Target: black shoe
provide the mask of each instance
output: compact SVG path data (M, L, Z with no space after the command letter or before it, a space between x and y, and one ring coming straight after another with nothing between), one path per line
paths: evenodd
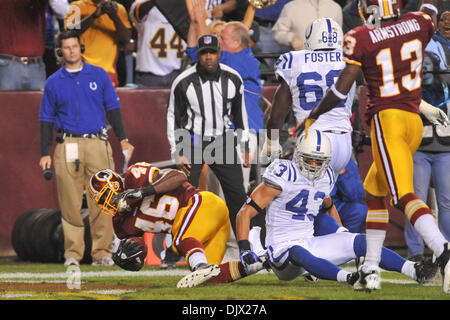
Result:
M450 293L450 254L449 243L445 243L444 246L444 250L442 254L436 259L436 262L440 268L443 280L443 291L446 293Z
M444 250L442 254L436 259L436 263L439 265L441 272L442 275L444 275L444 270L446 266L450 259L450 254L449 243L445 243L444 246Z
M360 272L354 272L352 273L347 275L347 281L346 279L347 284L352 285L352 286L358 281L360 276L359 273Z
M435 276L438 269L438 265L437 264L432 262L431 259L430 259L419 262L414 263L414 267L416 271L416 280L419 284L423 284L427 282L428 280L433 278Z

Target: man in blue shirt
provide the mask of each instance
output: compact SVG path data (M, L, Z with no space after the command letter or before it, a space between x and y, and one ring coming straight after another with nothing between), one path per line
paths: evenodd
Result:
M134 148L127 140L120 109L120 102L107 73L102 68L87 64L80 56L84 50L79 38L73 31L64 31L58 37L56 54L64 60L64 65L46 81L40 109L40 150L41 156L39 164L42 170L49 169L52 163L50 152L54 126L57 132L57 144L54 153L54 163L56 178L58 199L62 215L62 224L65 240L65 266L78 265L84 254L84 225L80 211L82 207L83 193L91 176L101 169L109 168L114 170L114 163L106 127L106 117L121 144L122 151L127 159L131 158ZM93 200L87 197L92 245L91 255L93 259L93 265L113 265L110 248L113 237L112 218L100 213Z

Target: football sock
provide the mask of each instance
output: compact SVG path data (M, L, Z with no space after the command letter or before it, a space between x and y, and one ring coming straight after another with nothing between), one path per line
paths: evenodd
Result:
M389 271L394 271L401 272L404 274L409 276L409 273L407 274L402 271L405 266L406 260L401 256L395 252L385 247L382 247L381 252L381 259L379 265L382 268ZM357 257L361 257L366 255L366 239L364 235L356 235L354 243L354 250Z
M418 196L413 193L409 193L400 198L398 206L405 214L411 223L423 239L424 241L437 257L443 252L443 246L446 241L439 229L435 221L430 208Z
M239 260L235 260L225 263L224 263L219 266L221 271L219 275L209 280L209 282L214 283L226 283L235 281L242 278L246 276L246 274L244 268L242 264Z
M381 260L381 254L385 237L386 235L386 230L366 229L366 241L367 243L366 248L366 252L364 264L366 266L378 266Z
M415 263L412 261L405 261L405 262L401 270L401 273L411 278L412 279L416 280L416 271L414 267Z
M437 257L441 255L444 249L444 245L447 241L443 236L438 227L435 221L433 216L430 214L420 216L415 222L414 227L420 235L424 240L424 241Z
M366 254L364 264L364 266L378 266L381 260L381 253L389 222L389 215L385 198L376 198L371 200L367 200L368 211L366 219Z
M184 256L191 270L192 270L201 263L208 263L206 257L205 253L204 248L201 242L194 238L185 238L187 239L182 239L177 247L178 251Z

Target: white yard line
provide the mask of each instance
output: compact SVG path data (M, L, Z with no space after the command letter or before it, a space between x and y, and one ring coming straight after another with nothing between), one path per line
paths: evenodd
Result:
M94 271L80 272L80 279L92 278L113 277L140 277L145 276L149 277L168 276L184 276L190 272L186 269L178 269L173 270L152 270L135 272L118 270L110 271ZM65 283L67 280L36 280L39 279L67 279L70 274L65 272L47 273L16 272L18 273L0 273L0 282L14 282L37 283ZM413 280L383 279L382 277L382 282L388 283L405 284L416 284L417 282ZM424 286L441 286L437 283L429 283ZM257 274L266 274L270 272L263 270ZM349 271L355 271L350 268L343 268Z

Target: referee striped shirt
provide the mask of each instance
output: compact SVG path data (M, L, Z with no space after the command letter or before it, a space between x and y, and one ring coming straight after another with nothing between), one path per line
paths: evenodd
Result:
M248 137L248 120L243 93L243 81L239 74L233 69L223 64L219 63L219 70L212 79L203 73L198 63L187 69L176 78L172 85L169 100L167 115L167 132L172 154L176 151L175 130L180 129L185 129L189 131L191 135L196 135L206 137L213 137L223 135L228 128L234 123L235 128L245 130L241 140L246 141Z

